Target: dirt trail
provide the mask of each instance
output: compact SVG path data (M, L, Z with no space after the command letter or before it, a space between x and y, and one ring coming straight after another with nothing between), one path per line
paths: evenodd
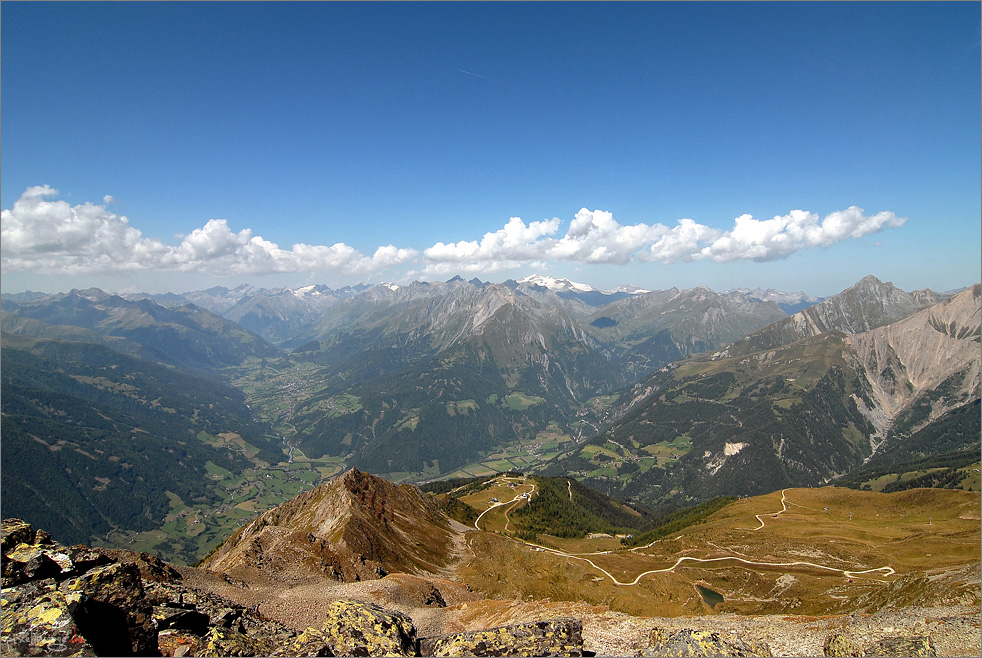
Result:
M867 569L850 570L804 561L782 562L767 562L750 560L737 556L710 558L681 557L670 567L645 571L628 582L622 582L609 572L592 561L589 556L609 555L615 552L610 550L587 553L571 553L519 540L517 540L529 547L561 557L585 561L606 576L617 586L636 586L643 577L654 574L672 572L680 565L687 562L704 563L714 563L733 561L748 565L772 568L789 567L806 567L838 573L849 579L863 575L879 574L883 578L895 575L895 570L889 566ZM788 510L788 502L785 488L782 492L782 511L754 515L760 524L758 528L735 528L746 530L759 530L765 526L762 516L769 514L774 517ZM656 540L646 545L629 549L631 551L639 551L649 548L660 540Z

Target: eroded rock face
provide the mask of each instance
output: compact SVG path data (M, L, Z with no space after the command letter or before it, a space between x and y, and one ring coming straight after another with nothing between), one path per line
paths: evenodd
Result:
M419 645L416 635L416 629L411 619L402 613L386 610L373 604L347 600L340 600L331 604L326 615L323 630L324 638L333 648L335 654L346 656L419 656Z
M739 639L728 640L713 632L688 629L683 629L669 634L657 630L652 631L649 641L651 646L642 654L647 657L676 656L772 656L770 649L765 643L745 642Z
M421 643L421 651L424 656L583 656L582 623L575 619L562 619L507 626L481 631L460 633L434 638L425 639Z

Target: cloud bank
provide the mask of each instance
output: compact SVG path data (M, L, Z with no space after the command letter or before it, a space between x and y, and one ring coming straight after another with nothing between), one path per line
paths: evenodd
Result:
M528 265L542 266L550 261L584 264L625 264L638 261L668 263L703 260L729 262L741 260L770 261L785 258L805 248L824 247L902 225L907 220L887 211L868 216L855 206L822 217L799 209L763 221L744 214L736 218L732 229L724 231L684 218L672 228L661 224L620 225L608 211L580 209L562 236L560 219L526 222L514 216L499 230L486 233L480 241L439 242L421 251L385 244L369 256L342 242L329 246L299 243L286 250L246 228L235 233L224 219L213 219L183 237L176 247L149 237L107 208L113 198L106 196L101 204L86 203L73 206L65 201L52 199L58 192L47 185L28 188L10 209L2 210L2 253L0 257L4 270L59 274L94 274L143 270L194 272L220 276L296 272L334 272L342 274L371 274L405 263L422 263L424 273L493 272Z
M4 209L0 215L3 269L54 274L94 274L141 270L155 270L202 273L221 276L293 272L315 272L336 271L353 274L364 274L382 270L416 258L419 252L388 245L379 247L370 257L343 243L328 246L297 243L287 250L245 229L233 233L225 219L213 219L185 236L178 246L169 246L156 239L143 237L141 230L130 225L127 217L116 215L106 208L112 197L106 197L103 205L88 203L73 206L66 202L47 200L58 192L47 185L27 188L10 210Z

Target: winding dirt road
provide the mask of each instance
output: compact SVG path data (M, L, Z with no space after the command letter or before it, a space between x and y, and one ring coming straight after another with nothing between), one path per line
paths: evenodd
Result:
M619 581L615 576L592 561L588 556L609 555L615 551L603 551L588 553L571 553L515 539L534 550L545 552L561 557L585 561L606 576L617 586L636 586L642 578L649 575L674 571L680 565L686 562L707 563L716 563L728 561L739 562L750 566L771 567L808 567L842 574L846 579L868 574L880 574L882 578L894 575L895 571L891 566L860 570L842 569L805 561L781 562L765 562L748 560L742 557L732 556L709 558L679 557L672 566L660 569L654 569L643 572L628 582ZM788 502L785 488L782 492L782 509L779 511L754 515L760 525L756 528L737 528L735 529L757 531L764 527L765 523L761 517L769 515L774 517L788 510ZM518 502L522 495L518 493L511 501L496 503L480 514L475 523L475 528L481 530L478 524L483 515L495 508ZM637 551L649 548L660 540L656 540L648 544L630 549L630 551ZM571 485L568 481L570 496L572 496ZM507 510L506 512L506 532L508 525ZM531 484L533 493L535 486Z

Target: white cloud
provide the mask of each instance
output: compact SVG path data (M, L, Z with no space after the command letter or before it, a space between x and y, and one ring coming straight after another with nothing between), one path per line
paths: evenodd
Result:
M225 219L211 219L202 227L182 236L179 246L168 246L158 240L143 237L141 231L129 225L128 219L106 209L113 197L104 196L104 205L87 203L74 206L65 201L48 201L58 192L48 186L38 186L27 189L10 209L2 211L2 262L4 270L67 274L102 273L139 270L163 270L221 275L238 275L310 271L338 271L348 274L363 274L381 270L415 258L418 252L389 245L379 247L371 258L343 243L327 246L296 244L288 251L246 229L233 233Z
M648 247L641 255L642 260L666 263L671 263L683 260L691 260L699 248L700 244L715 238L721 233L717 230L697 223L691 219L682 218L675 227L661 236Z
M433 275L457 272L492 272L526 265L533 261L561 261L580 264L625 264L636 261L670 263L708 259L717 262L740 260L770 261L785 258L802 249L813 247L827 247L842 240L858 238L888 227L898 227L906 221L890 212L882 212L870 217L863 216L863 210L854 206L831 214L822 221L816 214L799 210L767 220L757 220L746 214L736 218L732 230L726 231L701 224L684 217L671 229L661 224L620 225L609 212L583 208L573 218L565 235L557 239L560 224L558 219L526 225L520 218L514 217L499 231L486 234L481 241L464 241L448 244L440 242L424 251L425 273Z
M521 261L533 260L541 256L544 248L552 242L543 238L558 231L561 222L557 217L550 220L534 221L527 225L519 217L512 217L503 228L495 232L486 233L479 244L477 241L463 241L448 244L439 242L423 251L424 258L431 263L490 263L498 260Z
M852 206L845 210L833 212L820 221L817 214L800 210L793 210L789 214L762 221L745 214L736 218L734 228L717 238L693 255L694 259L708 259L718 262L751 259L758 261L769 261L784 258L802 249L812 247L827 247L842 240L859 238L865 235L878 232L887 227L899 227L907 220L889 212L881 212L869 217L864 216L862 209Z
M3 253L2 260L4 267L14 270L43 271L57 271L69 274L140 269L139 262L161 258L169 249L160 241L144 238L139 230L129 225L127 219L106 210L105 206L88 203L72 206L64 201L50 201L46 198L55 196L57 191L46 185L28 188L13 205L12 209L0 212L0 237Z
M614 220L611 213L598 210L591 212L583 207L575 216L566 235L549 249L548 255L553 258L571 262L624 264L631 261L639 249L659 238L669 230L665 226L658 224L651 226L643 223L624 227Z
M558 218L527 223L514 216L499 230L486 233L480 241L438 242L422 252L389 244L378 247L371 257L342 242L330 246L299 243L286 250L247 229L234 232L224 219L210 219L204 226L176 237L181 241L176 247L145 236L125 218L107 209L114 199L105 195L102 205L87 203L73 206L63 200L51 200L58 192L47 185L28 188L9 210L2 210L2 263L4 270L64 274L87 274L147 270L205 273L215 275L241 275L286 272L336 272L344 274L369 274L407 263L421 263L423 274L490 273L553 261L581 264L624 264L637 261L669 263L698 260L725 262L740 260L768 261L785 258L804 248L823 247L902 225L906 220L886 211L867 217L855 206L820 217L800 209L763 221L741 214L728 232L683 218L672 228L659 224L620 225L608 211L580 209L563 236L559 236L562 223Z

